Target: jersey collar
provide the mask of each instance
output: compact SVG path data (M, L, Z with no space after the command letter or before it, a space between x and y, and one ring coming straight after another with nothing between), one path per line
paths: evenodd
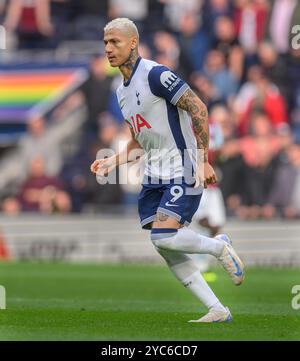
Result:
M130 83L133 76L136 71L141 60L142 59L140 55L137 59L137 60L134 66L131 74L128 80L123 82L123 84L125 87L129 86Z

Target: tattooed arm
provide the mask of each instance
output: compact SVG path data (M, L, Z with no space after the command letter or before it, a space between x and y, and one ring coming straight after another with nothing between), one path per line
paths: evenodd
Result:
M176 106L188 112L192 118L192 122L195 135L197 142L197 148L203 151L203 157L204 162L208 162L209 137L208 114L206 106L196 95L191 89L188 89L181 97L177 103Z
M216 183L217 179L215 173L213 169L208 162L209 136L209 130L208 113L206 105L199 98L191 89L187 89L178 101L176 105L177 107L186 111L190 114L192 121L194 132L196 138L198 151L197 168L197 179L196 186L198 186L198 182L202 182L205 188L210 184Z

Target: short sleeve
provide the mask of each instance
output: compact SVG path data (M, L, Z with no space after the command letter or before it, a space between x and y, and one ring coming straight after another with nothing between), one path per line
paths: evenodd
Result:
M148 75L148 80L151 91L155 96L161 97L165 99L174 105L176 104L182 95L189 87L187 83L180 78L173 72L165 66L154 66L150 71Z

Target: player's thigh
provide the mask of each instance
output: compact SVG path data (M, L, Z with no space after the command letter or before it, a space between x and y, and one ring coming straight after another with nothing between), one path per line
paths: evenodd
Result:
M178 220L173 217L163 213L163 212L158 211L156 215L156 219L154 220L152 224L152 228L169 228L178 229L183 227L183 226Z
M180 184L170 184L166 186L157 211L158 211L153 228L179 228L190 223L194 214L198 208L202 193L202 190L199 191L190 186L185 183Z
M141 223L143 229L152 229L152 223L156 218L157 210L159 206L163 192L162 194L159 189L151 188L143 186L139 196L138 205L138 210Z

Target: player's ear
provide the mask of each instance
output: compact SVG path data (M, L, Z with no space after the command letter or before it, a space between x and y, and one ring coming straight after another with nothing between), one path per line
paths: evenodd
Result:
M133 39L132 37L131 45L131 49L134 50L137 46L138 42L136 37L134 37Z

